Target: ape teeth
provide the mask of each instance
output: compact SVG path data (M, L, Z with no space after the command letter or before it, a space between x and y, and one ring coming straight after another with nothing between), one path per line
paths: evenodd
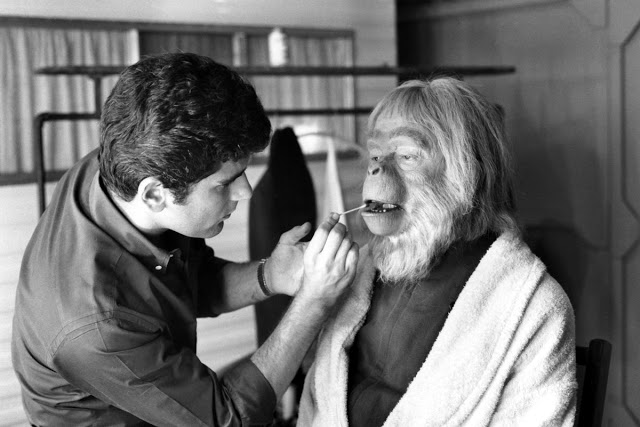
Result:
M399 205L394 204L390 203L386 203L370 200L366 202L369 212L378 213L384 213L395 210L400 209Z

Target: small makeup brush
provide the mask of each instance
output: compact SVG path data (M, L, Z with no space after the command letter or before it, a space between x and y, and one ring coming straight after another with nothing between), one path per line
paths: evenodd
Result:
M359 206L341 213L338 214L340 215L344 215L349 213L354 212L363 208L367 206L368 205L364 204L360 206Z

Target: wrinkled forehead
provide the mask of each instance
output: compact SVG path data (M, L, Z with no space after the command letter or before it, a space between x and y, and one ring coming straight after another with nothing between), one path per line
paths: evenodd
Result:
M367 129L369 139L372 140L378 139L384 136L390 137L400 135L407 136L423 143L426 148L431 136L430 125L433 120L429 110L425 104L426 101L420 92L415 90L396 90L383 98L374 109L369 118Z
M416 112L416 109L410 108L410 103L384 98L376 107L372 113L368 121L367 142L367 147L385 145L391 141L412 141L418 146L425 149L432 149L434 144L432 132L430 132L428 126L429 118L425 117L424 109L420 109L422 114Z
M408 122L401 118L389 117L391 118L382 118L376 122L376 126L368 132L367 147L370 148L386 145L393 141L404 141L406 143L424 148L429 148L430 146L428 137L424 130L418 125L412 122Z

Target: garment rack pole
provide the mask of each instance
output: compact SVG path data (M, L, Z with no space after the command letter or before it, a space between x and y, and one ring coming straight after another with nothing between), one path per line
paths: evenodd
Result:
M33 150L34 170L37 187L37 193L39 213L43 214L46 204L45 183L48 181L44 163L43 134L43 127L46 122L61 121L74 121L100 119L100 113L57 113L45 112L37 115L34 121L34 143Z

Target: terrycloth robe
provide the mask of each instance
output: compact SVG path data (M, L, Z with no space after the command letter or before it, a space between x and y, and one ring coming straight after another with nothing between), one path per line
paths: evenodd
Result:
M573 426L576 406L575 330L573 309L564 291L548 273L542 263L516 235L506 232L495 241L481 260L460 294L429 354L405 393L387 418L384 426ZM298 426L347 426L348 350L364 321L370 305L375 271L368 248L364 247L361 253L357 276L347 296L319 336L316 358L307 376L300 405Z

